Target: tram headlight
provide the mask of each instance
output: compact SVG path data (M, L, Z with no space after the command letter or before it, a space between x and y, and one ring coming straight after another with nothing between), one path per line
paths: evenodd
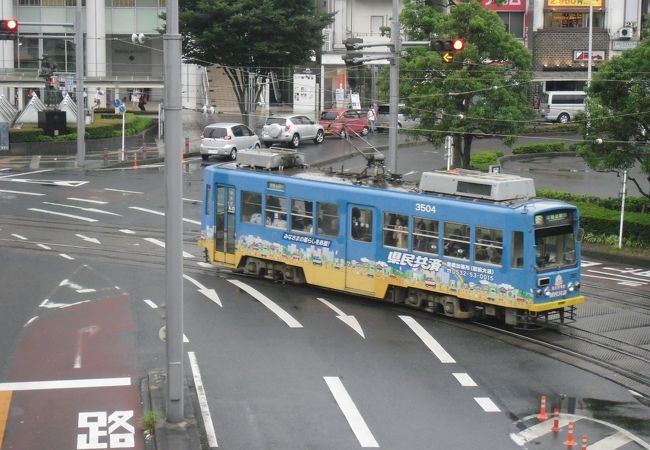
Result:
M574 284L572 283L574 282L569 282L567 286L568 291L570 292L574 292L575 288Z
M550 297L551 293L550 287L549 289L548 287L544 289L544 294L546 297Z

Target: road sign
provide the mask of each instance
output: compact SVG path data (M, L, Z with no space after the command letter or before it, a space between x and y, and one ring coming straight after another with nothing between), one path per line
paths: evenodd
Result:
M448 63L452 62L454 58L454 57L453 53L449 52L444 52L446 53L442 54L442 58L443 62Z
M121 105L121 101L118 99L114 99L113 104L115 108L119 108Z
M124 105L120 104L122 105L119 105L119 112L121 113L125 113L126 109Z

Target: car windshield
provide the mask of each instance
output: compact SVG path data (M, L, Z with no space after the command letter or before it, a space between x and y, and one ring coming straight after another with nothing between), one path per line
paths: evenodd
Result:
M222 138L226 136L228 134L226 129L224 128L206 128L204 132L204 137L216 139Z
M333 112L325 111L321 113L321 120L335 120L337 117L337 113Z
M273 117L269 117L268 119L267 117L266 125L278 124L283 126L285 124L286 120L285 118Z

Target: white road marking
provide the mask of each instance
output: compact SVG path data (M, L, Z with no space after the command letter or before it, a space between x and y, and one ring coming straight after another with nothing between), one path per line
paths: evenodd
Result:
M64 380L39 381L23 382L18 382L0 383L0 391L21 391L42 390L65 389L91 388L104 387L131 386L131 377L116 377L114 378L80 379Z
M51 250L51 247L48 246L44 244L39 243L39 244L36 245L46 250Z
M500 410L489 397L475 397L474 399L481 407L485 412L500 412Z
M210 289L201 284L201 283L185 274L183 274L183 277L194 284L199 288L198 292L205 296L212 301L217 304L221 307L223 307L222 303L217 293L214 289Z
M326 300L322 298L316 298L321 302L331 309L337 314L337 318L353 329L355 331L363 338L365 339L365 336L363 330L355 317L350 315L345 314L344 312L337 307Z
M144 194L144 192L135 191L116 189L108 188L104 188L104 190L109 191L120 192L125 193L140 194Z
M454 359L419 323L409 316L399 316L423 342L434 354L442 363L456 363Z
M128 207L132 209L157 215L161 216L165 216L165 213L163 212L153 210L141 207L133 206ZM200 225L200 221L197 221L192 219L182 218L183 221L189 223Z
M27 238L21 235L17 234L11 234L11 236L16 237L18 239L23 240L27 240Z
M27 327L28 326L36 320L38 319L38 316L35 316L33 317L27 321L23 327Z
M238 280L227 280L231 283L235 285L252 296L280 318L282 320L291 328L302 328L303 326L294 318L277 304L261 293L252 287Z
M122 215L115 213L94 208L87 208L79 206L74 205L70 205L58 203L50 202L43 202L43 204L51 205L53 206L57 206L82 210L87 212L91 212L101 214L111 215L121 217Z
M74 235L85 241L98 244L101 244L101 242L96 238L87 237L87 236L80 234L76 234Z
M200 408L203 419L206 436L210 447L218 447L217 438L209 409L208 403L197 360L194 352L188 352L188 355L195 385Z
M0 177L0 179L4 179L21 176L25 175L29 175L38 173L49 172L55 170L53 169L44 169L40 170L23 173L19 173L3 176ZM9 180L12 181L14 180Z
M90 288L87 288L83 289L79 289L75 291L78 293L87 293L96 292L96 289Z
M650 281L650 279L639 278L633 277L605 272L593 270L589 270L588 272L598 274L608 275L625 279L640 282L646 283L646 282Z
M64 258L70 260L74 260L75 258L63 253L60 253L59 255Z
M606 437L588 446L588 450L605 450L618 449L631 442L632 440L620 432L614 434Z
M202 200L198 200L186 198L182 198L182 200L186 202L197 203L201 204L202 202Z
M453 375L463 387L473 387L477 386L476 382L466 373L453 373Z
M72 218L88 222L96 222L99 220L91 218L62 213L53 211L45 210L37 208L28 208L28 210L48 214L55 215Z
M145 240L149 242L159 246L165 249L166 243L158 239L152 238L142 238ZM194 258L194 255L190 254L189 252L183 251L182 253L184 258L188 258L189 259Z
M137 233L136 232L131 230L125 229L120 229L119 231L125 234L133 235Z
M58 180L36 179L13 179L10 181L16 182L29 183L33 184L46 185L58 186L73 187L78 187L89 183L89 181L66 181Z
M22 195L41 196L43 196L46 194L40 193L30 192L20 191L8 190L0 189L0 192L7 193L17 194Z
M648 282L643 282L639 281L637 282L628 280L624 280L620 278L607 277L599 275L591 275L586 273L582 273L580 277L588 277L595 278L601 280L609 280L616 281L620 284L627 283L634 283L631 285L636 286L640 286L647 283Z
M101 205L109 204L107 203L109 202L90 199L77 198L73 197L68 197L67 200L68 200L91 203L96 204L103 204Z
M339 407L343 413L359 442L362 447L380 447L373 435L341 381L339 377L323 377Z
M211 268L214 266L211 264L206 262L200 261L201 262L197 262L197 266L198 265L205 268Z
M145 303L153 309L157 309L158 307L158 305L151 300L149 299L143 299L144 303Z
M547 420L531 426L518 433L511 433L510 436L512 440L521 446L525 445L527 443L542 437L552 432L553 420ZM574 416L562 413L558 419L558 426L562 428L566 427L569 422L576 422L581 419Z
M75 357L73 367L77 369L81 367L82 356L83 340L84 335L90 337L97 333L101 329L95 324L82 328L77 331L77 336Z
M581 262L581 267L589 267L601 265L603 264L598 262L593 262L582 259Z

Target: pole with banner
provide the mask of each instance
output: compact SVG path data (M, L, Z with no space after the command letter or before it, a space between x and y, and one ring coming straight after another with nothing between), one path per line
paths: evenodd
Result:
M122 115L122 135L121 144L120 161L126 161L125 146L125 119L126 107L119 99L115 99L113 103L114 107L117 108Z

